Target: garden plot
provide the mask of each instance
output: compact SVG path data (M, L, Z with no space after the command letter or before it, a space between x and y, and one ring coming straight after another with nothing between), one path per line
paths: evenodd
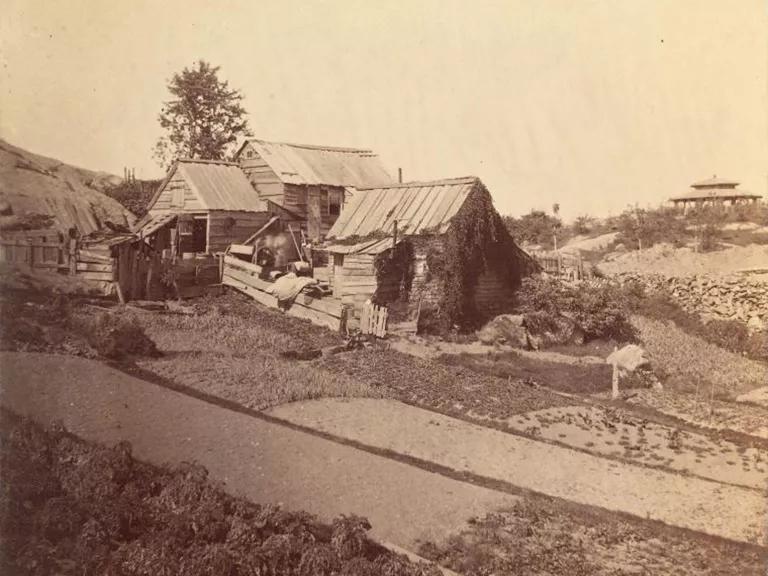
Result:
M391 400L357 399L326 399L283 405L270 410L268 414L285 421L375 448L437 465L578 503L656 520L675 526L743 542L756 544L762 542L765 503L763 494L758 490L621 462L480 426Z
M620 458L669 470L688 473L720 482L758 489L764 488L768 477L768 452L754 448L746 448L724 440L713 440L703 435L680 430L635 417L621 411L598 407L575 406L546 409L514 416L506 421L512 429L572 447L582 449L594 454Z
M727 402L716 400L711 402L703 400L692 395L680 394L668 391L635 390L633 397L626 399L629 403L647 407L695 425L716 430L729 430L763 439L768 439L768 410L752 405Z

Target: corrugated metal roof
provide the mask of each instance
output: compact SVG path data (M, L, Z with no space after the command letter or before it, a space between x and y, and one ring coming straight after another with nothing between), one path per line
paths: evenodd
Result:
M340 254L359 254L376 255L388 249L393 247L393 236L352 244L331 244L326 248L328 252ZM398 238L399 243L402 238Z
M190 186L198 195L202 203L207 209L216 210L239 210L255 212L262 212L267 211L267 204L260 197L238 165L233 163L195 160L178 160L176 169L181 171Z
M370 150L271 142L255 139L248 139L243 147L249 142L284 184L320 184L338 186L366 187L391 183L393 180L383 166L377 154Z
M393 224L397 220L398 233L411 235L426 231L441 234L447 231L450 222L474 188L483 185L477 177L460 178L427 182L414 182L357 190L351 202L346 206L328 234L328 238L347 238L353 236L365 236L378 233L392 234Z

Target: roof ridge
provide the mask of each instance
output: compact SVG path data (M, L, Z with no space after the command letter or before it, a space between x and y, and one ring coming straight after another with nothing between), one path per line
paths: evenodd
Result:
M372 150L373 149L348 147L343 147L322 145L304 144L266 140L255 138L247 138L246 142L256 142L266 144L280 145L313 150L323 150L336 152L355 153L360 153L369 154L375 156L379 155Z
M190 163L211 164L220 165L235 166L239 167L239 164L236 162L221 160L202 159L188 158L178 158L175 162L184 163Z
M479 182L481 178L474 176L466 176L464 177L448 178L428 181L411 181L399 183L391 183L358 188L355 189L360 191L367 190L398 188L421 187L454 184L466 184Z

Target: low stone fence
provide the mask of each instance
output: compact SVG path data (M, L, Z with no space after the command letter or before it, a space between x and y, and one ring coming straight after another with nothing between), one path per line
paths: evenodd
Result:
M768 283L742 275L715 276L701 275L686 277L667 277L660 275L654 275L631 273L625 273L617 276L621 282L635 280L652 290L663 290L669 293L686 311L699 314L707 318L744 321L752 328L761 329L768 327Z

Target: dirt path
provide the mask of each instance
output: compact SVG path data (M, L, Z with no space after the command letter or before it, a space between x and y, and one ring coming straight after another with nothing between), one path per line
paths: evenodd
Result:
M745 542L762 543L765 498L761 491L626 464L501 432L389 400L351 399L323 399L280 406L269 411L276 417L367 445L432 462L458 471L471 473L576 502L663 521L668 524Z
M196 460L208 468L213 479L222 481L229 492L259 502L280 502L288 508L308 510L327 520L340 514L356 513L368 517L374 527L373 535L413 551L417 540L439 541L465 527L467 519L515 503L515 497L440 476L402 463L198 400L129 376L98 362L74 357L41 354L0 352L0 404L17 413L27 415L44 424L59 420L75 434L87 440L110 444L123 440L131 441L136 457L157 464Z

